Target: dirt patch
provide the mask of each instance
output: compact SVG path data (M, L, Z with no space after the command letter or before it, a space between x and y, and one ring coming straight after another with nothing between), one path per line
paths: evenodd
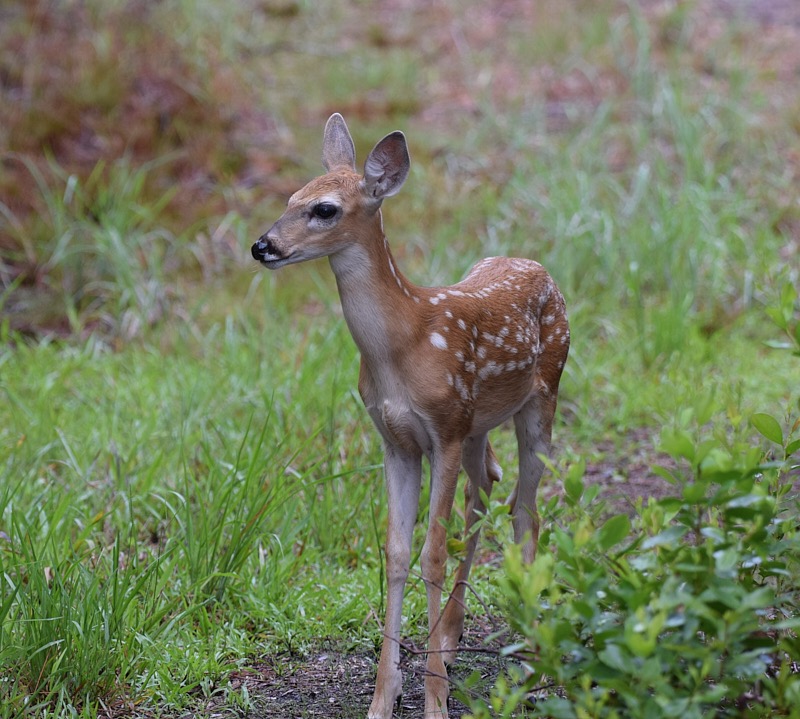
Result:
M677 471L677 465L670 456L657 452L653 429L641 428L625 433L624 439L617 442L608 439L597 442L593 449L595 459L587 463L583 481L587 487L596 485L600 487L598 499L606 502L611 513L633 513L638 500L659 499L677 492L675 485L653 471L654 466L661 466L671 472ZM543 487L543 495L558 493L563 489L556 485L551 488Z
M333 647L305 657L276 656L234 675L231 679L233 689L246 688L253 701L253 708L245 715L250 719L313 719L320 716L329 719L349 719L366 716L374 688L377 656L367 653L346 653ZM489 641L492 632L491 627L474 624L467 630L457 661L450 670L453 688L448 707L451 719L457 719L469 711L462 700L467 692L472 696L487 697L497 676L504 671L508 660L499 657L500 643L496 639ZM422 716L424 708L424 654L409 641L401 651L401 665L404 676L403 692L394 715L395 719L415 719ZM464 681L476 671L481 679L467 691L463 689ZM211 702L206 708L207 716L219 716L224 707Z

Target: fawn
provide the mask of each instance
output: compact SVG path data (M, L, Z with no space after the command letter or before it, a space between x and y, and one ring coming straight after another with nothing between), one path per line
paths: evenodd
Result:
M450 287L423 288L408 281L395 264L383 231L381 203L399 191L409 173L410 161L405 136L399 130L384 137L366 158L363 176L357 172L354 143L342 116L334 113L325 125L322 160L326 171L290 197L286 211L252 247L252 256L269 269L327 256L336 280L345 319L361 355L359 393L383 440L388 506L388 533L386 543L387 600L383 642L368 719L389 719L402 690L400 659L401 602L410 565L412 536L418 510L423 454L430 463L430 504L427 531L420 562L427 594L429 630L425 685L425 718L447 717L448 683L446 665L454 659L465 618L465 588L478 537L469 529L484 510L483 500L502 473L488 440L488 431L513 417L519 449L519 479L510 499L515 541L522 543L523 557L532 562L536 551L539 528L535 497L544 466L538 455L548 455L560 377L568 355L570 335L564 300L553 280L540 264L531 260L496 257L480 260L462 281ZM465 491L466 552L456 571L455 585L442 612L441 601L447 555L445 529L441 521L450 517L462 465L468 478Z

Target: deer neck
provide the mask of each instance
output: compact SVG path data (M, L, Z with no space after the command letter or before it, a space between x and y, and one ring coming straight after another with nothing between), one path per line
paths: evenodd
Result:
M354 242L329 257L331 267L336 279L344 316L355 342L368 365L382 364L391 361L413 337L413 319L420 305L420 290L406 279L397 268L381 227L380 232L362 241Z

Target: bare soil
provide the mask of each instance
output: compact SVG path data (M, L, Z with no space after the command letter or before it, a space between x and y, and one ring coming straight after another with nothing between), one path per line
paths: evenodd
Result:
M247 715L250 719L326 717L330 719L340 719L366 716L374 687L376 657L363 653L346 653L332 648L304 658L276 657L240 673L231 679L234 687L246 684L250 695L254 700L254 707ZM458 661L449 672L455 687L449 703L449 715L456 719L467 712L459 686L474 672L478 672L480 680L472 692L484 696L507 663L498 656L500 646L497 642L486 644L487 629L476 625L470 629ZM404 674L404 690L394 715L398 719L415 719L422 715L424 706L424 657L421 651L408 644L401 654L401 663ZM222 708L209 705L209 715L213 715Z

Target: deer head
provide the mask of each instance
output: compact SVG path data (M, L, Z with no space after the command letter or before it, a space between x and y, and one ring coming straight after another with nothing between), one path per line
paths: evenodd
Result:
M323 164L327 172L309 183L290 197L286 211L252 247L252 256L269 269L277 269L286 265L332 255L373 233L364 231L379 220L379 210L383 200L399 192L408 175L410 162L405 136L401 131L392 132L377 143L366 159L363 175L357 174L354 143L342 116L338 113L331 116L325 127L323 146Z

